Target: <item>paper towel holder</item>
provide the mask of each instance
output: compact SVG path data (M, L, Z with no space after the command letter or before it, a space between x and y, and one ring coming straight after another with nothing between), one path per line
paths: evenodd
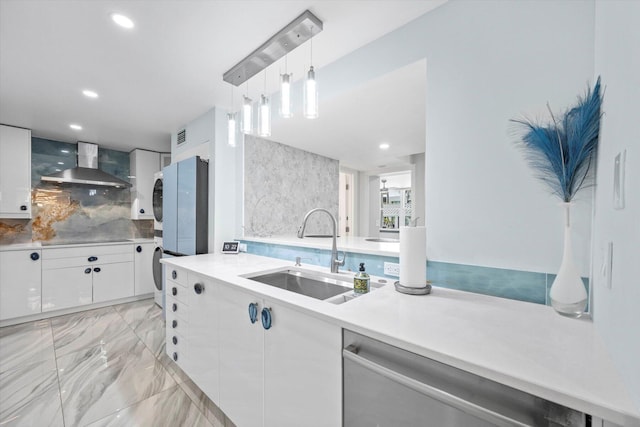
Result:
M409 287L401 285L399 281L396 281L394 284L396 291L406 294L411 295L423 295L430 294L432 287L430 283L426 283L424 287Z

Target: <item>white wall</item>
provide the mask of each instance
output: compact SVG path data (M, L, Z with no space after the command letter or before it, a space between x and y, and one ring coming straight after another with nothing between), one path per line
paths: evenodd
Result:
M597 1L596 5L595 48L595 73L601 75L605 86L598 164L594 244L594 321L609 349L622 377L626 382L640 411L640 317L637 310L640 296L640 129L638 122L640 111L640 2L622 1ZM626 149L626 207L622 210L615 210L612 205L613 195L613 165L616 154ZM605 287L605 278L599 274L603 259L603 250L607 242L614 242L614 254L611 290Z
M558 271L562 253L562 214L555 198L536 180L513 143L515 138L509 135L509 120L523 113L534 114L544 111L547 101L558 111L572 105L593 77L594 7L591 1L451 1L442 6L329 65L322 67L321 100L375 77L418 60L427 59L426 130L426 199L427 255L432 260L546 272ZM574 210L574 253L582 274L588 276L590 268L591 192L586 191Z

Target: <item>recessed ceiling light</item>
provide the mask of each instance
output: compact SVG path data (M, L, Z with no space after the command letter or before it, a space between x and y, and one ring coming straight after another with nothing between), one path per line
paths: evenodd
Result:
M59 150L63 153L69 153L69 150L63 149Z
M87 97L92 98L98 98L98 94L94 91L86 89L81 92Z
M60 165L64 165L64 162L56 162Z
M383 143L379 145L379 148L383 150L386 150L391 146L387 143Z
M134 27L134 23L131 19L124 15L116 13L112 13L111 16L112 20L118 25L124 28L130 29Z
M71 124L68 126L72 129L77 130L82 130L82 126L81 126L77 124Z

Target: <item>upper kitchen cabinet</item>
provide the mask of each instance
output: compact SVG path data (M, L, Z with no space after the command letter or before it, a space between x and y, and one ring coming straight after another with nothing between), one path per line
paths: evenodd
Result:
M27 219L31 218L31 130L3 125L0 125L0 218L6 218Z
M132 197L131 212L131 219L136 220L153 219L153 196L154 174L160 171L161 153L137 149L130 152L130 172L131 176L130 181L132 185L131 192Z

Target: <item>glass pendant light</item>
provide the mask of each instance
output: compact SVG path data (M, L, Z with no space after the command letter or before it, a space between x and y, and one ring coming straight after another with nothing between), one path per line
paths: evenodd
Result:
M287 71L287 56L285 56L285 73L281 75L281 81L280 94L281 94L280 111L279 112L281 117L286 118L292 118L291 97L291 75Z
M271 114L269 99L265 94L267 93L266 80L266 70L265 68L264 76L265 80L264 87L264 92L261 96L259 105L258 118L258 134L263 137L267 137L271 135L271 121L270 112Z
M236 113L229 113L227 114L228 122L228 145L232 147L236 147Z
M307 73L304 85L304 117L310 119L314 119L318 117L318 94L316 77L314 68L311 64ZM312 46L313 34L310 40L311 62L312 63ZM311 28L311 32L313 33L313 28Z
M253 122L252 124L253 119L252 114L252 100L245 95L243 96L242 115L242 132L245 134L251 134L253 131Z
M260 136L267 137L271 135L271 130L270 109L269 98L263 94L259 105L259 127L258 132Z

